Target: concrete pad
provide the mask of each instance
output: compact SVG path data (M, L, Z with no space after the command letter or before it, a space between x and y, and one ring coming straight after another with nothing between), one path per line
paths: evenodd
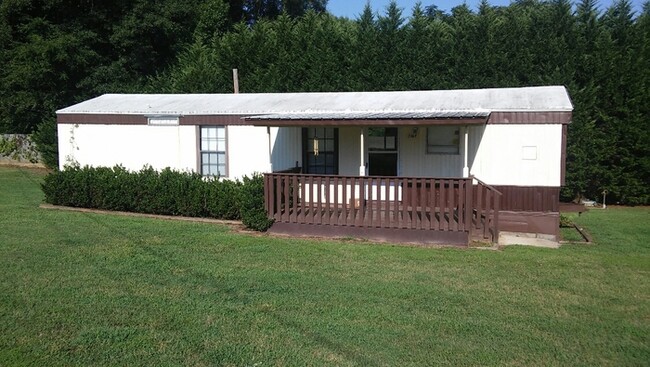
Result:
M504 232L500 234L498 243L503 246L514 245L520 245L537 247L552 248L560 248L560 243L551 239L533 236L529 234L508 232Z

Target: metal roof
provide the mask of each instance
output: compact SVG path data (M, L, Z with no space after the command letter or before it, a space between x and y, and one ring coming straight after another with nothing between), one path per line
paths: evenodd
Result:
M488 117L491 112L484 110L476 110L474 111L433 111L411 112L344 112L334 113L330 112L314 113L292 113L278 114L256 115L245 117L246 120L349 120L372 119L450 119L483 118Z
M573 107L566 89L562 86L451 90L376 92L281 93L199 94L106 94L57 111L57 114L121 114L154 115L281 115L287 117L291 114L306 114L312 116L334 116L338 119L349 119L348 115L355 115L355 118L375 118L370 116L405 116L399 118L421 118L417 114L427 114L439 116L445 113L458 113L469 114L496 111L571 111Z

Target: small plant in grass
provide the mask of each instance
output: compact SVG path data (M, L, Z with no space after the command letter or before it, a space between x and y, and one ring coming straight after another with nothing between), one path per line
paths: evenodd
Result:
M574 225L574 224L570 217L567 216L563 214L560 214L560 227L573 227Z

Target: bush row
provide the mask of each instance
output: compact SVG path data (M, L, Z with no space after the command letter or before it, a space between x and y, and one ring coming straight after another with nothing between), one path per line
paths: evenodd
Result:
M217 180L207 180L197 173L175 171L167 168L159 172L148 166L137 172L130 171L121 166L109 167L87 167L68 167L61 171L55 171L47 176L41 186L47 203L58 205L142 213L225 219L241 219L248 228L260 231L266 230L272 223L267 217L264 206L263 176L257 174L250 177L244 177L243 181Z

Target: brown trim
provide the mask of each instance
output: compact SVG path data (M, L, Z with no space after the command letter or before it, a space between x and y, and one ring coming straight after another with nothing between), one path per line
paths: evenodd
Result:
M515 186L493 185L502 194L501 201L501 210L532 212L559 212L559 197L560 187L528 186Z
M139 125L148 125L148 117L143 114L85 114L61 114L57 115L57 122L61 124L65 123L86 124L99 124L122 125L126 124ZM242 119L243 115L188 115L184 116L179 116L179 125L184 126L203 126L207 125L212 126L243 125L249 125L251 124Z
M244 125L262 126L291 127L342 126L411 126L434 125L482 125L486 123L487 117L481 117L478 118L442 119L351 119L329 120L300 120L296 119L286 120L275 119L255 120L245 120Z
M225 145L226 163L226 167L225 178L229 178L230 176L230 169L231 161L230 163L231 156L229 150L229 130L227 125L223 125L225 138Z
M270 233L294 236L312 236L334 238L343 238L348 237L369 239L374 241L395 243L399 244L410 243L436 245L468 246L468 232L440 231L435 231L416 229L367 228L363 227L339 226L327 225L287 223L278 222L273 224L269 231Z
M498 124L569 124L573 113L568 111L552 112L501 112L497 111L491 113L489 117L446 119L358 119L346 120L342 119L336 120L283 120L275 119L255 120L245 119L248 115L185 115L179 117L179 125L224 125L281 126L411 126L434 125L467 125ZM100 114L81 113L77 114L57 114L57 123L96 124L148 124L148 118L143 114Z
M570 123L572 116L572 111L566 111L536 112L518 111L493 111L490 116L487 122L489 124L566 124Z
M205 125L216 126L239 125L252 125L241 118L245 115L185 115L180 117L179 125Z
M559 212L528 212L501 210L499 219L500 231L530 233L551 235L557 237L559 234Z
M568 126L563 124L562 128L561 159L561 168L560 185L563 186L565 185L566 168L567 150L567 146Z
M195 126L196 138L196 171L197 173L202 175L201 156L201 126L197 125Z
M138 125L148 125L148 118L143 115L113 114L57 114L57 123L62 124L66 123L79 124L93 124Z

